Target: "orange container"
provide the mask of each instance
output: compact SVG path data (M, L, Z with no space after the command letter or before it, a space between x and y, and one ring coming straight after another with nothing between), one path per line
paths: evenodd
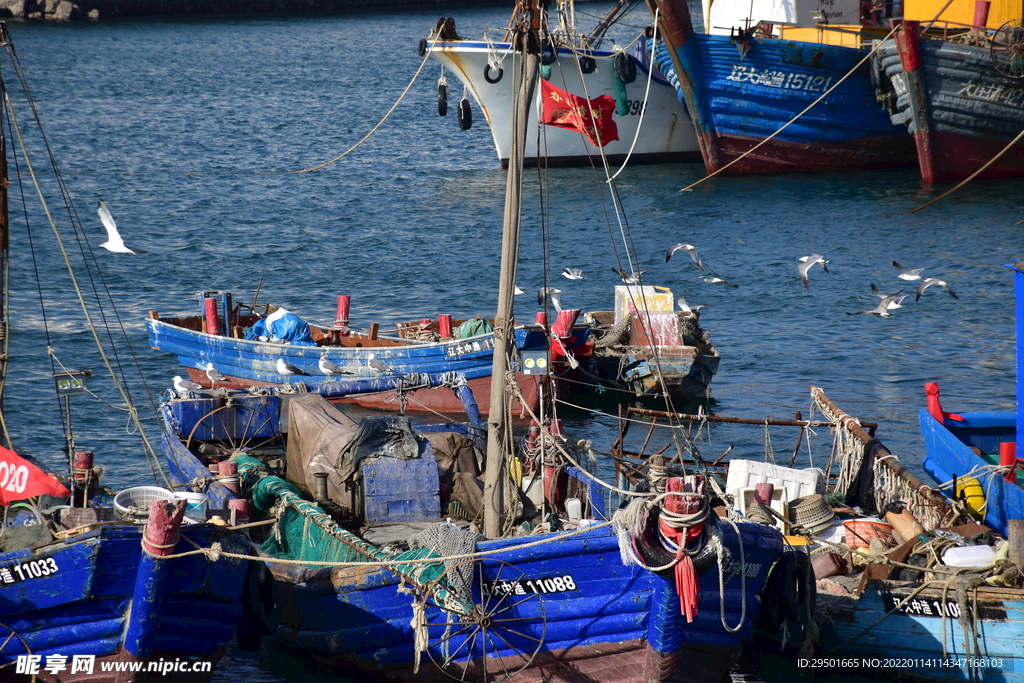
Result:
M892 538L893 525L873 519L844 520L843 524L845 531L845 542L851 549L855 548L868 547L872 539L878 538L887 542Z

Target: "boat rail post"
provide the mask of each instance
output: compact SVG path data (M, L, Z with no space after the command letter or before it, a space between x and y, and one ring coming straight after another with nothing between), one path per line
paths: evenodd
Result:
M902 28L894 34L894 38L907 84L915 142L921 175L924 182L933 184L935 177L931 139L931 124L926 90L923 77L920 32L920 22L908 20L894 20L893 24L902 21Z
M173 554L180 535L180 528L187 502L183 499L153 501L150 505L148 521L143 533L141 558L129 609L122 648L130 655L139 659L149 657L154 650L160 608L163 598L163 588L170 570L169 562L163 558Z

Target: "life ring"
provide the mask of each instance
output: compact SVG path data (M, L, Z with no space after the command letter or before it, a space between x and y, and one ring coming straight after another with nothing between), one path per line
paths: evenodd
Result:
M438 114L441 116L446 116L448 109L448 95L447 86L443 83L438 84Z
M643 563L649 567L661 567L673 562L676 553L667 549L662 542L658 531L660 512L660 508L656 507L651 509L644 531L640 536L634 538L634 547ZM698 551L691 556L698 577L717 565L717 556L711 544L706 540L713 531L709 525L717 524L716 515L710 515L705 521L704 533L701 540L702 545ZM666 578L674 579L674 568L670 568L657 573Z
M483 74L485 79L488 83L495 84L499 82L502 78L503 74L503 70L501 67L497 67L497 75L492 78L491 75L491 65L486 63Z
M543 65L553 65L557 60L557 50L552 42L546 42L541 49L541 61Z
M460 130L469 130L472 125L472 114L470 105L468 99L464 98L459 102L458 111L458 119Z
M636 80L637 74L636 63L630 55L624 52L618 52L614 60L616 72L622 82L627 84L632 83Z
M420 57L424 57L426 55L428 43L427 39L424 38L419 41L418 49L418 53Z
M591 56L581 56L579 60L580 69L583 74L592 74L596 69L596 62Z

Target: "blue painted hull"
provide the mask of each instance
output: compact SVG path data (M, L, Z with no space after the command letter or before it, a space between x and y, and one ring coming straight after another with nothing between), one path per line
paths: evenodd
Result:
M770 173L793 171L846 170L914 165L916 158L913 141L903 128L894 125L877 102L867 63L857 67L868 51L839 46L764 38L747 38L744 55L730 36L694 34L686 4L675 0L658 0L667 44L658 48L657 60L660 68L677 83L680 97L690 111L708 172L717 172L791 121L832 86L839 85L823 100L757 150L723 171L727 174ZM852 70L846 81L839 81Z
M33 550L13 551L0 555L0 576L27 577L10 583L0 582L0 623L16 633L0 652L0 665L15 662L19 654L50 655L67 655L68 668L60 680L76 680L68 677L72 655L93 655L100 658L122 659L128 611L135 588L141 553L141 527L112 525ZM165 560L171 563L158 603L159 622L154 635L155 653L217 662L241 618L248 562L224 558L212 563L201 555ZM245 545L204 526L184 527L175 553L194 550L184 536L205 547L219 540L226 551L248 553ZM98 661L94 671L101 672Z

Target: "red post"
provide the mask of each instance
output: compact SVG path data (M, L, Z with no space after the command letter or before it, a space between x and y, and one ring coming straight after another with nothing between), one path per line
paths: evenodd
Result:
M547 326L547 319L546 312L540 311L535 314L535 323L543 326Z
M759 504L767 506L770 506L772 501L774 489L774 485L770 483L757 483L754 488L754 501Z
M220 335L220 322L218 312L218 299L211 297L207 297L204 301L205 310L206 330L210 335Z
M572 333L572 329L580 313L580 309L570 309L560 311L557 315L556 321L551 331L560 338L567 339Z
M151 503L148 518L143 537L143 545L150 554L157 556L167 556L173 554L174 546L178 543L180 526L183 519L187 501L180 499L173 500L156 500Z
M438 314L438 318L439 334L442 339L449 339L453 337L452 320L452 316L449 314Z
M228 500L228 506L230 513L230 525L235 526L247 523L249 518L248 500L244 499L236 499Z
M233 461L222 461L219 467L219 475L229 477L226 479L220 479L220 483L237 496L239 492L239 482L237 474L238 463Z
M73 470L74 488L74 494L73 507L86 507L90 493L91 477L94 459L94 453L90 451L75 451Z
M349 322L350 302L351 297L348 295L338 295L337 300L336 318L335 325L338 326L343 326L347 327Z
M1016 467L1017 463L1016 448L1016 442L1000 442L1000 466L1011 468L1004 476L1005 480L1010 483L1016 483L1017 478Z
M987 0L976 0L974 11L973 25L975 29L984 29L987 25L988 16L991 3Z

